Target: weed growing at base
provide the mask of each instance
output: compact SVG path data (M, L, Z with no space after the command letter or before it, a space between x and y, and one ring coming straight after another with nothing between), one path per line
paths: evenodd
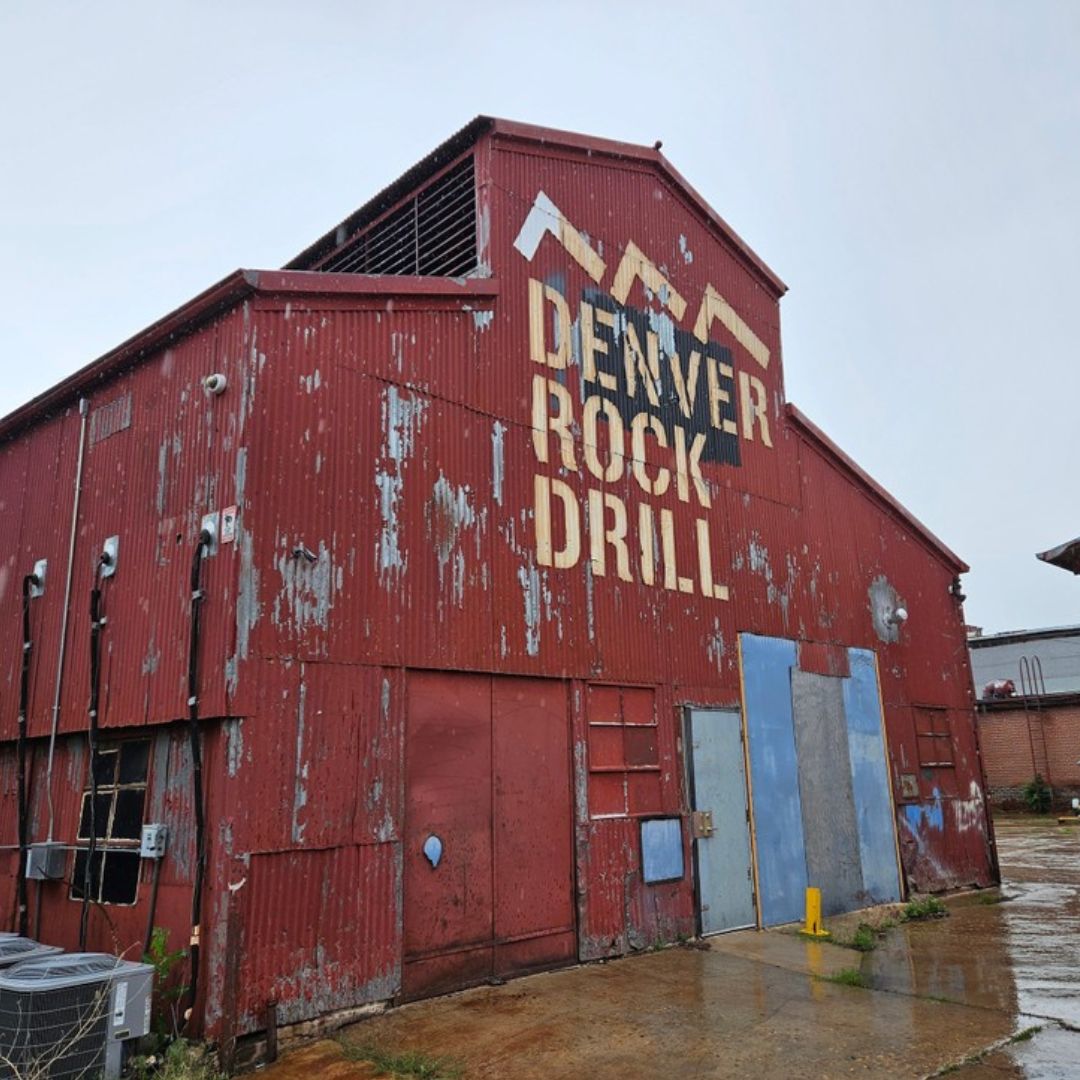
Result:
M934 918L940 918L948 915L948 911L945 905L934 897L929 896L918 900L913 900L906 904L902 914L903 920L907 922L924 920Z
M436 1058L419 1051L392 1052L369 1044L343 1044L344 1055L351 1060L369 1062L379 1070L381 1075L408 1080L459 1080L463 1073L462 1065L448 1058Z
M867 988L867 984L860 970L855 968L844 968L830 975L815 975L814 978L823 981L850 987Z
M1043 1030L1043 1025L1036 1025L1025 1028L1010 1038L1008 1043L1013 1044L1025 1042L1031 1040L1035 1035Z

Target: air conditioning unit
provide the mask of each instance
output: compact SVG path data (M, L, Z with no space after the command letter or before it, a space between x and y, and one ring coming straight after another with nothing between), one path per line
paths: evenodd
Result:
M0 969L8 968L12 965L27 961L48 957L60 953L60 949L53 946L43 945L33 940L16 935L0 937Z
M98 953L69 953L27 961L0 972L0 1061L0 1077L46 1076L53 1080L81 1077L120 1077L125 1042L149 1033L153 977L153 967Z

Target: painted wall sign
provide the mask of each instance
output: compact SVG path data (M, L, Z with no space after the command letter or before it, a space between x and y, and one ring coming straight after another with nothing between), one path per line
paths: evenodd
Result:
M773 446L764 384L754 373L737 366L731 349L709 336L716 321L726 328L760 368L769 367L769 350L711 284L706 287L692 322L689 303L631 239L613 275L602 257L541 190L526 217L513 246L531 263L544 236L552 235L592 282L573 296L562 273L545 280L528 280L529 341L532 362L531 429L537 469L534 479L536 558L539 565L569 570L588 557L592 573L727 601L729 595L714 562L713 495L701 465L741 466L743 443L756 442L770 451ZM672 498L697 510L690 545L696 556L692 565L679 566L675 511L661 503ZM607 488L626 479L639 498L633 506ZM638 279L651 306L641 309L626 303ZM578 474L586 484L583 499L557 472ZM577 368L580 393L575 397L568 386L568 370Z

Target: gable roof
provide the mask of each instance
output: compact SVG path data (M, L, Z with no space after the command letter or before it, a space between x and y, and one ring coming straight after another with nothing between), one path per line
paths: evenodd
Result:
M649 147L479 115L401 176L288 262L285 269L310 270L347 243L417 188L458 159L486 135L507 143L529 144L547 149L586 153L594 160L607 158L619 161L634 161L648 165L665 178L709 224L720 238L777 299L787 291L787 286L693 187L656 147Z
M0 419L0 442L8 440L36 422L95 390L100 384L135 367L150 354L165 348L252 296L399 296L480 299L498 296L499 282L488 279L461 280L435 277L375 275L239 269L157 321Z
M969 566L898 500L879 484L804 414L789 401L785 406L785 414L795 433L816 449L842 473L846 474L891 516L909 529L948 566L958 574L969 572Z

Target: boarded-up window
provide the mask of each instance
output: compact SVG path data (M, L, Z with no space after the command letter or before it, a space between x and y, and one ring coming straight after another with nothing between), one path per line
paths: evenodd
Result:
M922 768L955 767L954 748L952 730L947 710L942 707L917 706L913 709L914 715L919 763Z
M589 811L591 817L615 817L657 814L661 808L660 761L654 691L649 688L631 688L607 686L590 686L588 693Z

